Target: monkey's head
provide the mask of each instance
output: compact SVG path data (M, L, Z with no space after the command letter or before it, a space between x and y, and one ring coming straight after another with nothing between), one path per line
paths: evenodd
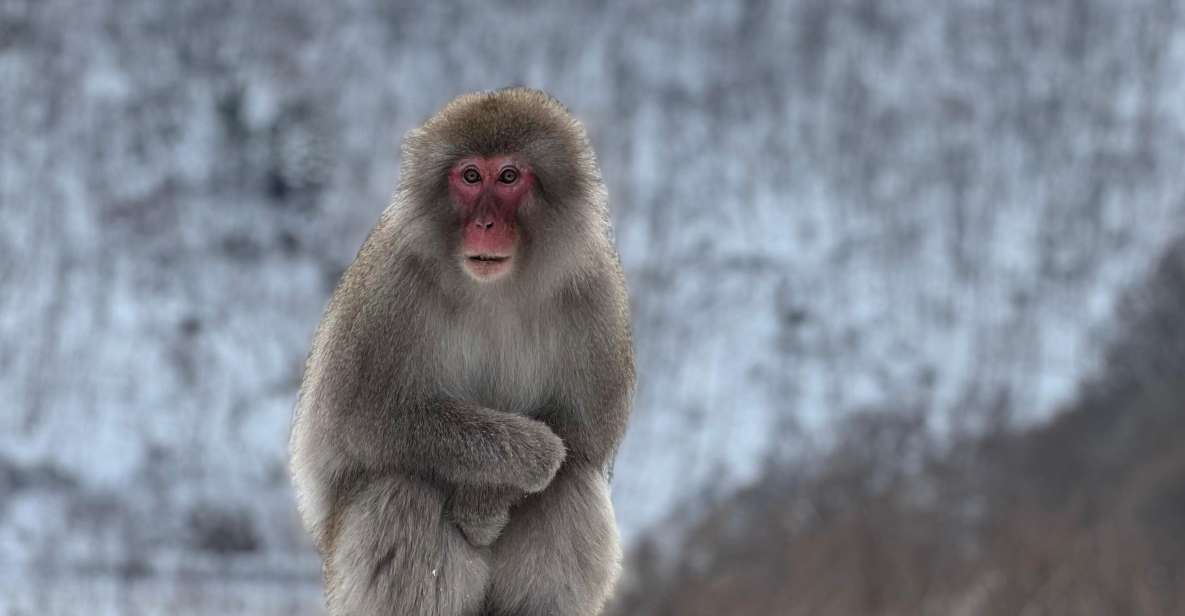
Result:
M597 163L583 128L555 98L537 90L516 88L460 96L406 137L402 163L401 200L410 211L404 224L417 225L418 247L434 258L450 262L445 272L462 273L468 284L486 285L524 278L554 277L556 271L575 273L594 251L589 250L590 238L595 244L608 235L604 192Z

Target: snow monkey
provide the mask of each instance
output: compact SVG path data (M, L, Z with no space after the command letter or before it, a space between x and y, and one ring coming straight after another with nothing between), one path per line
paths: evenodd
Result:
M314 337L296 407L291 440L291 467L303 523L313 536L322 558L328 608L332 615L584 615L600 613L617 579L621 555L608 486L609 468L626 427L635 380L627 295L611 233L600 169L582 125L557 101L541 91L516 88L460 96L405 137L397 193L340 281Z

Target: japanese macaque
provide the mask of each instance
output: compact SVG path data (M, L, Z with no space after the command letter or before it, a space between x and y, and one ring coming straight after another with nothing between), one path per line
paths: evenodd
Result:
M596 159L583 128L556 99L536 90L518 88L460 96L404 139L399 190L338 285L314 338L296 408L291 439L291 467L303 523L313 536L323 561L329 612L334 615L583 615L600 613L617 579L621 555L608 486L608 471L626 426L635 378L626 290L610 231L605 191Z

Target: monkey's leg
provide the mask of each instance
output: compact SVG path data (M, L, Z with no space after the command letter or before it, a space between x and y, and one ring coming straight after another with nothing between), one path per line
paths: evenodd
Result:
M543 615L583 616L599 614L613 587L620 569L621 553L606 479L601 470L563 467L550 486L542 492L529 496L511 511L509 523L493 546L493 569L487 609L489 614L526 616Z
M341 501L340 510L334 515L326 562L326 581L329 611L334 616L422 615L427 616L468 616L479 612L488 586L489 574L488 554L473 548L444 514L445 496L440 488L406 476L387 476L367 480Z

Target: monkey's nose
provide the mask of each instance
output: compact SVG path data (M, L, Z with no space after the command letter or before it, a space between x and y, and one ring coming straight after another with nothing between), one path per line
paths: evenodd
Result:
M474 221L474 225L481 230L487 230L491 229L494 225L494 221L476 220L478 221Z

